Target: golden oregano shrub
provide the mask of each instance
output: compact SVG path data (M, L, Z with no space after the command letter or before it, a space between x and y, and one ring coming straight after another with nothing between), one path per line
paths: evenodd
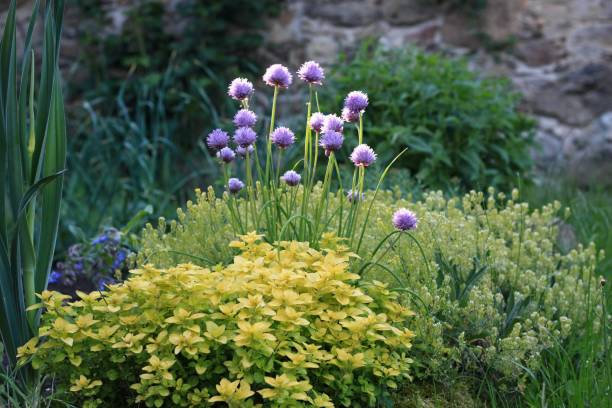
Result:
M323 240L328 249L317 251L303 243L283 242L276 246L259 242L260 236L251 233L229 244L241 252L228 267L202 268L189 263L162 270L149 265L133 271L130 279L103 292L79 293L80 300L66 304L67 297L55 292L43 292L41 306L45 309L39 335L20 349L21 362L30 360L35 368L54 376L60 390L67 391L68 399L86 407L135 405L141 403L151 407L228 405L232 407L267 406L368 406L388 397L387 389L396 387L398 380L407 377L411 359L407 356L413 333L405 327L413 313L397 301L397 295L380 282L357 284L360 277L347 271L350 253L329 235Z

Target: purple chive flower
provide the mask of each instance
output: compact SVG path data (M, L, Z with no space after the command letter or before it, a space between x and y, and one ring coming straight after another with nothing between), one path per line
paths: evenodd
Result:
M234 117L233 122L236 127L252 127L256 124L257 117L255 113L247 109L241 109L236 113Z
M235 155L234 151L230 148L229 147L225 147L223 148L217 152L217 156L222 162L226 163L230 163L235 159Z
M268 67L263 77L264 82L268 85L273 86L278 86L282 88L287 88L291 85L292 81L292 76L288 69L284 66L280 64L274 64Z
M344 102L344 106L350 110L357 113L363 111L368 105L368 95L360 91L351 91L347 96Z
M320 65L316 62L312 61L306 61L300 68L297 73L299 78L303 80L312 84L322 85L322 80L325 78L324 71Z
M395 228L401 231L405 231L412 230L416 229L418 225L418 221L417 217L415 213L405 208L400 208L394 213L393 217L392 222Z
M254 149L252 145L246 146L248 147L239 146L236 148L236 152L239 157L244 158L247 156L247 151L249 154L253 153Z
M229 137L227 133L220 129L215 129L208 135L207 140L208 147L215 150L219 150L227 146L229 141Z
M334 152L340 149L342 146L344 139L343 135L339 132L331 131L327 131L329 132L324 133L320 141L320 146L325 149L325 153L328 157L332 151Z
M326 133L331 131L341 133L343 132L343 125L344 121L341 118L334 114L325 115L325 119L322 128L322 133Z
M244 183L238 179L236 178L230 178L228 182L228 188L229 192L233 194L237 194L238 192L244 188Z
M347 198L349 202L360 201L364 201L365 199L365 193L361 193L361 196L358 191L349 190L347 193Z
M279 147L279 148L284 149L290 147L295 141L294 133L288 128L284 127L278 127L272 132L271 137L272 143Z
M289 186L296 186L300 183L301 177L298 173L292 170L288 170L290 171L285 172L281 179L283 181Z
M360 112L355 112L351 110L346 107L344 107L342 111L342 119L346 122L351 122L356 123L354 122L359 122L360 114Z
M372 148L365 144L362 144L355 147L349 159L357 166L367 167L373 163L377 158L376 154Z
M311 129L315 131L316 133L320 133L323 127L323 126L325 119L325 115L319 112L316 112L311 115L310 120L310 125Z
M228 95L237 100L243 100L247 98L252 95L254 91L253 84L245 78L236 78L230 83L228 90Z
M59 282L61 278L61 273L56 271L52 271L49 276L48 279L48 284L55 284Z
M234 142L238 145L246 148L248 146L255 142L257 136L255 132L251 128L247 127L241 127L236 130L234 134Z

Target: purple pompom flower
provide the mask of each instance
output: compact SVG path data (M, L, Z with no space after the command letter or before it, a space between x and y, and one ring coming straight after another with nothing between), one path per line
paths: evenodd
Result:
M283 127L278 127L273 131L271 135L271 139L272 143L282 149L285 149L289 147L294 143L295 139L294 134L289 128Z
M208 147L215 150L219 150L227 146L229 141L229 137L227 133L220 129L215 129L208 135L207 139L207 143Z
M265 83L271 86L278 86L282 88L287 88L291 85L292 81L292 76L288 69L284 66L280 64L274 64L268 67L263 77Z
M236 130L234 134L234 142L238 145L243 147L247 147L255 142L257 136L255 132L251 128L247 127L241 127Z
M247 156L247 152L250 154L252 154L254 150L254 148L252 145L246 146L248 147L239 146L236 148L236 152L239 157L244 158Z
M361 196L358 191L349 190L347 193L347 198L349 202L360 201L364 201L365 199L365 193L361 193Z
M236 113L234 117L233 122L236 127L252 127L255 125L257 118L255 113L247 109L241 109Z
M301 177L298 173L292 170L288 170L290 171L285 172L281 179L283 181L289 186L296 186L300 183Z
M377 158L376 154L372 148L365 144L361 144L356 147L351 154L350 159L356 166L367 167L371 165Z
M344 107L342 111L342 119L346 122L351 122L356 123L354 122L359 122L360 114L360 112L355 112L351 110L346 107Z
M319 112L316 112L311 115L310 120L310 125L311 129L315 131L316 133L320 133L323 127L323 126L325 119L325 115Z
M322 82L325 77L323 68L317 62L313 61L306 61L300 68L297 73L299 78L311 84L322 85Z
M228 181L228 189L231 194L236 194L244 188L244 183L238 179L236 178L230 178Z
M342 133L333 131L329 131L324 133L320 140L320 146L325 149L325 153L328 157L331 152L335 152L341 148L344 140Z
M322 129L322 133L333 132L343 133L343 125L344 121L341 118L334 114L326 115Z
M222 162L226 163L230 163L235 159L235 155L234 151L230 148L229 147L225 147L223 148L217 152L217 156Z
M368 105L368 95L360 91L351 91L347 96L344 102L344 106L350 110L357 113L363 111Z
M228 90L228 95L237 100L244 100L254 93L254 88L251 82L244 78L236 78L230 83Z
M393 217L392 222L395 228L401 231L405 231L412 230L416 229L418 225L418 221L417 217L415 213L405 208L400 208L394 213Z

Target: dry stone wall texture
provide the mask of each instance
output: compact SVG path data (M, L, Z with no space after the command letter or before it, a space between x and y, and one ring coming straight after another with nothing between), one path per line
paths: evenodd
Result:
M557 168L582 183L606 183L612 186L612 0L488 0L486 8L476 12L467 12L464 8L448 6L459 3L448 0L285 0L282 13L269 22L266 39L271 46L264 49L264 59L286 62L294 68L309 58L326 63L333 62L341 52L352 52L366 38L376 37L385 47L402 47L410 45L468 57L473 66L486 74L507 76L524 96L523 108L538 119L537 139L542 148L533 153L541 169ZM69 68L79 54L76 26L80 21L70 8L67 13L63 53L65 66ZM127 0L105 0L111 31L120 31L131 2ZM24 34L31 4L29 0L20 0L18 16ZM171 17L180 0L165 0ZM7 5L0 5L0 22L4 20ZM170 17L169 27L179 24Z

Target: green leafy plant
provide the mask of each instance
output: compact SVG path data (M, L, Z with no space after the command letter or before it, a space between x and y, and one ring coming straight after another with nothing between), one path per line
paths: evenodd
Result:
M427 193L417 202L402 197L399 192L381 191L372 203L372 193L368 191L365 206L373 205L363 244L358 254L362 258L351 263L353 270L367 280L385 280L395 290L407 295L409 304L417 313L413 321L416 329L414 375L419 380L435 381L450 385L461 378L470 378L476 388L486 380L493 382L501 394L513 393L529 379L528 370L533 371L540 367L542 353L567 339L582 336L589 315L600 317L593 324L592 332L602 332L602 318L605 314L598 299L596 265L602 259L593 245L579 246L565 254L556 247L559 219L563 214L558 203L532 208L518 200L518 193L514 191L512 200L491 190L488 195L472 193L460 198L445 199L441 192ZM142 265L150 263L164 268L185 261L208 266L231 261L232 252L218 250L233 239L233 230L226 220L230 217L228 207L210 191L198 194L197 202L188 202L186 210L179 210L178 220L161 222L157 229L150 225L143 230L137 262ZM419 228L410 233L416 240L404 234L398 240L386 239L393 231L390 219L396 207L409 207L419 216ZM313 215L322 192L320 185L312 193L308 210ZM330 214L338 210L342 196L330 194L328 205ZM329 226L332 230L338 226L339 217L334 217Z
M275 14L280 7L276 1L225 0L212 2L180 0L170 12L167 2L156 0L140 0L131 2L125 10L126 21L118 32L109 32L108 26L112 24L101 0L81 0L74 4L83 17L83 23L76 27L81 47L76 77L67 84L70 98L83 104L74 103L68 113L72 119L74 136L69 142L68 167L74 170L66 178L66 200L63 212L60 245L62 254L70 243L92 236L105 227L125 224L137 212L149 205L153 206L153 218L172 215L175 208L189 197L195 186L209 184L218 174L210 162L202 163L200 144L202 129L221 125L232 112L231 102L226 98L227 82L239 72L254 73L257 68L256 54L263 41L260 31L266 16ZM168 19L181 22L168 25ZM226 35L238 30L241 35Z
M20 355L42 371L57 376L59 389L68 392L70 399L84 407L105 406L198 407L222 404L232 407L251 407L257 404L274 407L318 406L373 406L389 398L389 390L396 388L399 381L407 377L411 360L408 353L414 333L407 328L413 312L398 303L400 295L379 282L359 283L359 276L348 271L350 254L337 237L327 233L320 252L305 243L284 241L275 246L260 242L262 236L251 233L229 244L240 252L228 267L218 265L211 269L185 264L168 269L157 269L150 265L135 271L124 284L110 285L108 292L79 293L80 300L65 305L66 296L55 292L43 292L41 306L46 309L39 335L20 349Z
M62 189L62 175L65 167L66 141L64 109L58 60L63 8L63 0L47 2L45 11L41 75L37 84L32 46L32 36L39 14L39 2L36 0L22 51L17 51L15 9L15 0L10 5L0 47L0 293L0 331L11 366L16 363L16 349L27 341L37 330L39 317L35 311L26 311L37 302L35 294L45 290L53 257L60 213Z
M83 117L69 144L68 166L73 170L66 178L66 197L63 212L63 240L68 242L77 240L81 241L96 234L102 225L125 225L132 219L133 215L150 208L145 217L141 217L139 222L148 221L153 213L155 217L170 214L178 204L186 200L192 187L216 174L215 167L202 162L197 135L190 134L191 142L188 147L181 143L180 136L183 131L168 109L166 98L169 93L177 92L175 81L177 68L171 65L161 77L147 80L135 79L131 91L127 89L127 84L118 91L112 113L103 113L107 108L105 99L92 100L83 104L88 116ZM136 96L128 96L127 92L136 92ZM202 104L202 112L207 109Z
M469 69L465 62L447 58L437 54L427 54L416 49L396 50L383 50L367 42L353 58L341 61L330 77L329 97L336 97L336 106L340 104L340 98L350 89L362 89L373 98L364 131L384 162L393 157L400 148L409 147L395 167L409 169L414 177L426 187L450 190L482 189L491 186L509 190L519 175L528 175L531 168L530 149L533 145L533 121L517 110L518 95L512 91L506 81L499 79L483 79Z

